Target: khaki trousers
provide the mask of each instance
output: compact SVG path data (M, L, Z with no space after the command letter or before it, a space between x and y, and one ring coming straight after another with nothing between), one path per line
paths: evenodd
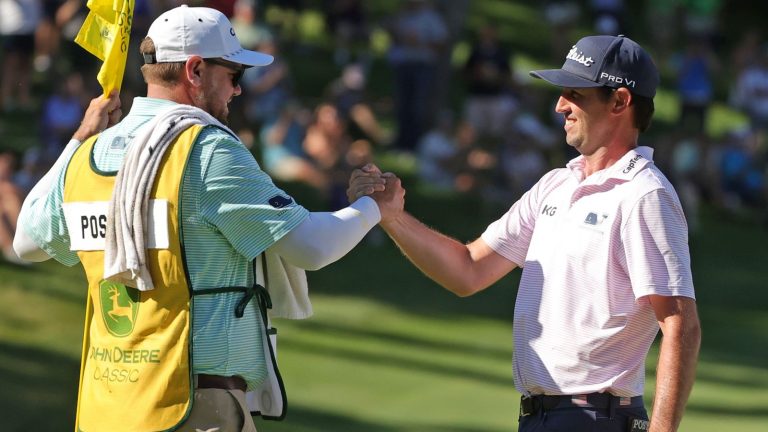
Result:
M255 425L246 404L245 394L242 390L208 389L195 389L193 405L191 412L187 420L177 429L182 432L257 432Z

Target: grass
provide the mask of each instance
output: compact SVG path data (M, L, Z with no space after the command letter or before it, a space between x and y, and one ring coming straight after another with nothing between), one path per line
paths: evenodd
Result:
M512 313L519 275L516 271L485 291L465 299L454 297L421 275L380 232L374 231L355 250L330 267L309 274L315 317L304 321L277 321L281 336L278 351L289 396L289 410L286 422L257 422L260 430L279 432L364 431L380 432L399 431L498 432L516 429L518 396L512 384ZM703 213L702 233L692 238L693 266L704 336L698 377L681 430L704 432L728 429L744 432L762 431L768 419L768 340L765 283L768 272L758 251L768 240L766 230L724 217L712 209ZM64 430L71 428L76 397L85 283L81 270L49 262L29 267L0 264L0 300L6 307L0 318L0 405L5 422L3 431ZM473 198L426 195L415 186L409 190L409 210L429 223L464 241L473 239L503 208L479 208ZM647 401L653 397L656 346L647 361Z

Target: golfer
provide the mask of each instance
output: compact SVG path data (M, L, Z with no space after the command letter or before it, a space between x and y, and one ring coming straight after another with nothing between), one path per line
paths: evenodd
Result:
M435 281L460 296L469 296L488 287L518 266L523 269L514 312L514 382L521 395L519 430L523 432L567 431L572 432L677 431L693 384L701 337L688 250L686 220L674 188L653 162L653 149L638 145L639 134L648 128L654 109L653 98L660 80L656 66L643 48L625 36L589 36L578 41L570 50L561 69L535 71L530 74L562 89L555 110L563 116L566 142L581 154L564 167L547 173L476 240L466 245L432 230L404 211L381 222L382 227L416 266ZM650 422L643 399L646 356L660 328L663 335L656 373L656 389ZM355 198L360 185L380 177L376 167L370 166L353 173L350 197ZM386 187L400 187L396 181Z

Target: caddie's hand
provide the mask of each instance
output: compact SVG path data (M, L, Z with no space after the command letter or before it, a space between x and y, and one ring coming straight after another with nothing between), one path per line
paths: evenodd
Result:
M384 190L375 192L371 196L378 204L381 217L380 223L384 225L395 220L403 214L404 208L404 204L405 190L402 186L400 179L394 173L388 172L380 175L386 181Z
M85 113L82 121L79 127L72 138L82 142L88 138L119 122L122 116L121 103L117 90L115 90L106 97L102 95L92 99Z
M350 203L352 203L361 197L366 195L370 195L378 191L383 191L385 187L386 181L382 176L381 172L376 165L370 163L359 169L355 169L351 175L349 186L347 190L347 197Z

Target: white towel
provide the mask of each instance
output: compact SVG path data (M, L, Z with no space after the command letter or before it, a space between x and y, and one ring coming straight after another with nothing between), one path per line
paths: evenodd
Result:
M161 160L170 143L183 131L196 124L215 125L227 131L234 137L237 136L219 121L203 110L189 105L178 104L157 115L134 139L125 157L121 168L116 176L114 192L110 201L107 217L106 243L104 261L104 278L146 291L154 288L146 262L147 211L150 193Z
M297 319L309 318L313 312L308 293L308 287L305 270L292 265L283 258L267 249L265 253L268 281L265 285L272 301L272 308L269 312L270 317L276 318ZM261 276L259 280L263 283L264 272L261 267L262 261L258 258L258 270Z

